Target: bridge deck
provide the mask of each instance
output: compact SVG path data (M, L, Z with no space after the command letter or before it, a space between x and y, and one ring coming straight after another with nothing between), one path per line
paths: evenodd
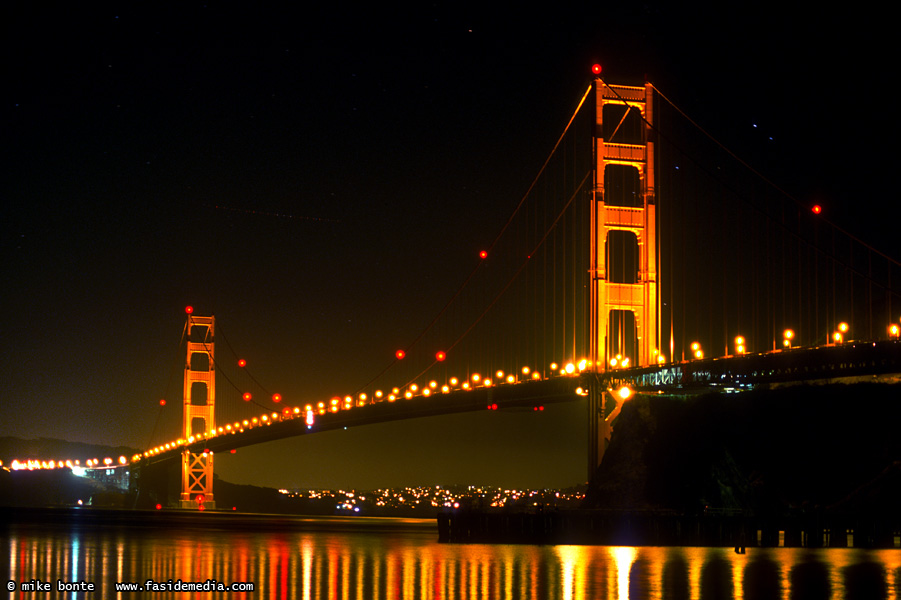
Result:
M627 384L637 391L681 391L720 389L740 390L765 385L854 377L871 377L901 373L901 342L893 341L863 342L689 361L658 366L606 371L599 373L590 372L521 383L452 391L390 402L384 401L350 409L316 415L313 426L307 426L304 414L280 415L254 427L234 427L230 432L145 457L141 463L150 464L179 459L185 446L195 453L206 451L219 452L279 439L341 428L489 409L532 409L537 406L577 400L592 385L605 389Z

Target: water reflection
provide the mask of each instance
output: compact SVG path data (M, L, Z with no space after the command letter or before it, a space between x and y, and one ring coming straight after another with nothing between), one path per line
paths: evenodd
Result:
M69 591L64 597L128 597L134 594L115 591L117 581L145 585L148 579L174 586L178 582L253 583L253 593L158 591L156 598L292 597L306 600L374 598L472 599L486 598L582 600L595 598L680 600L739 599L813 599L896 598L901 590L901 554L896 550L869 551L856 549L750 549L743 556L726 549L694 548L621 548L584 546L472 545L438 544L432 523L386 520L376 529L355 525L366 521L321 520L318 528L275 531L233 531L189 528L161 530L133 527L100 527L13 525L0 530L0 570L8 564L3 583L40 581L57 586L57 581L95 583L95 593ZM9 598L33 598L33 593L17 589Z
M768 551L762 549L755 557L753 552L752 557L745 567L743 575L743 592L745 600L767 600L782 597L782 574L778 563L770 555Z

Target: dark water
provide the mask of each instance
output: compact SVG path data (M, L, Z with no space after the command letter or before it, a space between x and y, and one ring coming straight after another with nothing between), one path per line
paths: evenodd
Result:
M35 593L21 590L21 583L39 580L53 589L36 597L107 598L149 595L115 591L117 581L146 585L149 578L163 585L213 580L226 586L238 581L252 584L253 592L178 591L167 589L150 594L153 598L266 598L393 599L397 598L648 599L798 599L897 598L901 592L901 550L827 549L750 549L742 556L729 549L631 547L438 544L434 520L359 518L295 519L277 529L255 527L233 530L185 526L161 528L117 525L12 524L0 529L0 584L16 588L9 598L36 598ZM95 592L58 592L58 581L93 583Z

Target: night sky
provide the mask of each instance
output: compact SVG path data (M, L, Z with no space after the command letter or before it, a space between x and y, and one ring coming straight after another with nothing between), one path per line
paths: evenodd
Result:
M187 1L172 9L147 2L4 6L3 159L0 434L144 447L151 441L161 396L179 409L178 341L188 303L200 314L214 313L229 341L252 361L255 376L296 404L351 392L367 381L441 309L509 216L556 140L599 62L609 83L651 81L699 123L801 202L822 204L830 220L898 256L895 162L889 35L877 16L806 12L774 4L743 14L643 3L554 4L526 13L449 3L404 10L381 6L286 9ZM290 488L464 483L540 487L576 484L586 480L584 406L575 403L532 413L476 414L367 427L272 443L219 458L216 472L229 481Z

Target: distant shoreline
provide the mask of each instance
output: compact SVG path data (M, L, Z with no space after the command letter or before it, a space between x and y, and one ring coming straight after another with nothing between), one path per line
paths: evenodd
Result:
M236 512L221 510L198 510L164 509L159 510L94 508L90 507L0 507L0 527L37 525L41 526L62 525L93 527L146 527L159 528L186 527L257 531L262 530L363 530L371 532L387 531L419 531L431 533L437 532L435 517L428 518L356 516L296 515Z

